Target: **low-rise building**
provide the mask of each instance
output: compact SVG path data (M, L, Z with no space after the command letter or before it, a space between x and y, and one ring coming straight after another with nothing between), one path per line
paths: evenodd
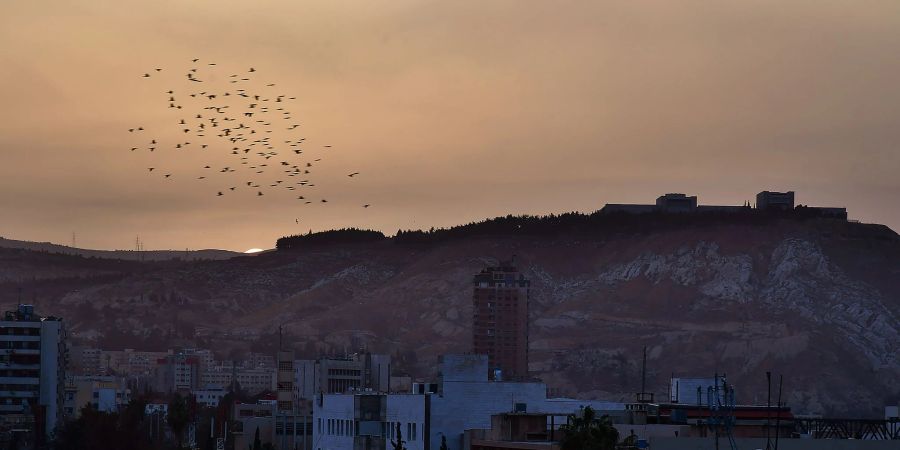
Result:
M194 389L191 393L197 403L206 407L216 408L228 392L225 388L219 387L209 387L202 389Z
M111 376L71 376L66 379L64 404L64 417L73 419L78 418L83 407L90 405L96 410L104 412L115 412L131 401L131 391L127 386L125 379Z

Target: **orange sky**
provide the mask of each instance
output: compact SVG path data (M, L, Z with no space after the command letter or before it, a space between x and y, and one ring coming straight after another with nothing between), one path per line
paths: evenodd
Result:
M848 207L851 218L900 228L900 125L900 88L900 1L881 1L641 1L269 1L191 0L151 1L6 1L0 8L0 235L9 238L70 243L74 231L81 247L130 249L139 234L148 248L270 248L277 237L306 230L359 225L392 233L399 228L446 226L498 215L598 210L605 202L650 202L663 192L695 193L704 204L742 204L760 190L796 190L798 203ZM136 137L126 129L141 124L163 141L179 137L162 93L188 68L195 57L216 63L221 77L255 67L259 78L298 98L292 107L313 154L322 153L311 197L327 197L330 203L305 205L287 192L256 197L249 191L217 198L222 183L196 181L202 165L225 166L234 161L222 148L205 153L129 152ZM176 176L167 182L146 172L149 166L164 167ZM141 78L155 67L165 68L158 78Z

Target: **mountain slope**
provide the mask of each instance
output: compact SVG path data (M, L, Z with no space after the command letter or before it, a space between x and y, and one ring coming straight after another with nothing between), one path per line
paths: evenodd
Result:
M663 398L669 375L702 376L725 372L738 389L738 402L764 401L765 370L784 374L787 400L798 412L876 415L883 403L900 397L900 239L887 228L835 221L774 219L761 221L716 220L615 230L556 227L554 232L507 232L490 235L460 233L449 238L416 240L377 238L356 243L320 242L248 258L163 265L138 264L137 268L92 267L74 288L71 280L46 280L32 285L42 312L65 316L76 338L105 345L165 346L179 343L209 345L224 354L251 349L272 351L276 340L272 332L281 324L301 355L338 352L363 346L396 355L395 368L420 377L432 376L437 354L470 350L471 279L483 266L516 254L516 264L532 282L530 369L560 394L629 400L639 388L640 349L649 348L648 384ZM12 306L14 281L7 281L0 289L2 304ZM49 261L16 270L40 272L43 266L63 263ZM0 259L4 271L16 257Z

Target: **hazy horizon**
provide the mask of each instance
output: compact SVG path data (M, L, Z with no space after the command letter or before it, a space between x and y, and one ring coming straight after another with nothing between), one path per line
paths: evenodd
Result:
M899 93L894 76L900 69L900 2L730 1L711 2L501 1L482 3L418 1L337 2L329 1L64 2L59 1L7 3L0 18L0 96L5 102L0 114L0 237L69 245L74 231L80 248L131 249L138 234L148 249L271 248L278 236L352 226L385 231L450 226L503 215L596 211L606 203L650 203L667 191L697 195L700 204L744 204L762 190L795 191L798 204L847 207L850 218L900 229L900 160ZM283 94L296 96L296 116L316 158L314 197L329 199L328 204L301 204L290 194L215 196L222 187L196 181L203 164L230 165L227 155L131 152L135 136L126 129L141 125L162 139L176 139L169 111L159 103L168 83L189 68L193 58L216 63L223 73L244 73L252 67ZM149 166L164 167L175 175L170 182L146 173ZM140 75L164 68L149 81Z

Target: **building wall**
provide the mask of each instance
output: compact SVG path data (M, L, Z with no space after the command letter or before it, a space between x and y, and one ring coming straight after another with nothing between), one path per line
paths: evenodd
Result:
M426 441L427 399L425 395L400 394L325 394L314 403L313 442L313 450L343 450L364 449L368 437L372 448L390 448L390 440L396 440L396 424L400 423L400 429L405 448L409 450L426 450ZM361 413L362 404L368 404L359 400L366 399L370 405L372 401L383 404L383 410L379 407L374 417Z
M834 440L812 439L779 439L779 450L896 450L898 446L897 441ZM724 438L720 438L718 447L714 438L650 437L649 442L651 450L714 450L718 448L727 448L729 442ZM736 438L737 447L741 449L766 449L766 439Z
M46 406L46 430L48 435L54 432L56 425L62 421L63 405L65 368L64 351L65 347L64 336L64 330L62 321L52 320L42 320L41 325L41 358L40 381L40 405Z
M487 267L473 278L473 330L472 345L473 353L487 355L491 379L498 369L505 379L523 379L528 377L528 306L530 290L530 282L509 262L503 262L497 267Z

